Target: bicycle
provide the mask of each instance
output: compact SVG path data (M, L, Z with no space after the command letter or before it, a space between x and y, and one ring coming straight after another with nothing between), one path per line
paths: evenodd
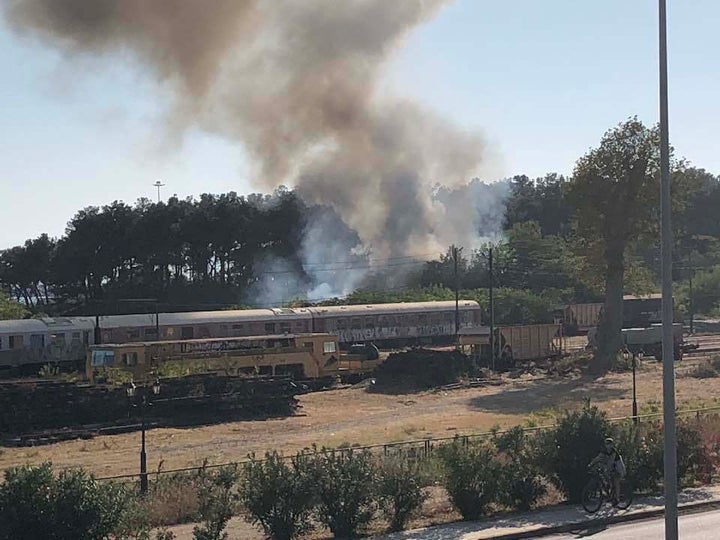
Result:
M597 512L605 502L612 502L613 507L623 510L627 509L632 502L633 496L633 490L626 477L620 479L620 493L615 497L613 482L607 478L602 468L596 467L592 472L593 475L586 485L583 489L581 497L581 503L583 507L587 512L592 514Z

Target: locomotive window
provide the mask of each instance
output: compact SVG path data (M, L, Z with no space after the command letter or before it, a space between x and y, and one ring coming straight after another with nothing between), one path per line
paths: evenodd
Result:
M336 329L341 330L345 330L347 327L347 320L344 318L340 318L336 320Z
M328 342L324 342L323 345L323 351L325 354L334 353L336 352L336 344L333 340Z
M31 347L34 349L41 349L44 347L45 343L45 336L42 334L34 334L30 336Z
M265 332L270 334L275 333L275 323L265 323Z
M280 329L281 333L285 334L290 333L291 329L291 324L288 322L283 322L281 323L280 324Z

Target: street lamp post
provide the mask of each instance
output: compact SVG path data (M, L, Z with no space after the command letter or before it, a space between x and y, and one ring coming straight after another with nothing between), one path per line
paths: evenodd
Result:
M632 413L633 421L636 425L638 422L638 410L636 394L636 362L638 357L642 358L643 354L641 350L639 353L628 351L630 350L626 349L623 354L626 360L626 361L632 359Z
M131 407L140 407L141 427L141 440L140 463L140 489L143 496L147 494L148 488L147 461L146 450L146 433L145 408L149 405L147 397L147 388L143 393L140 403L135 403L138 392L137 387L132 381L127 388L127 394L131 401ZM160 392L160 384L158 378L152 386L152 392L156 397Z

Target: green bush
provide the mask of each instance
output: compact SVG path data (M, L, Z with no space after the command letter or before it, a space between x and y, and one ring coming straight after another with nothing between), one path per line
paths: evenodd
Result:
M537 437L528 435L522 427L517 426L500 435L493 435L493 442L499 452L502 464L498 490L498 502L507 507L522 510L528 510L547 492L543 481L538 458Z
M312 527L310 519L315 503L315 498L312 480L309 469L307 456L299 454L289 461L284 459L276 452L266 453L264 461L256 460L254 454L244 468L240 491L240 500L247 513L245 519L255 525L260 525L268 536L276 540L290 540L310 531Z
M202 524L194 528L193 533L195 540L225 540L229 537L224 531L229 521L237 510L237 501L238 497L234 489L239 478L239 472L237 466L225 466L210 472L201 470L201 480L199 484L200 514Z
M39 538L50 540L104 539L121 529L123 513L129 504L129 496L121 486L109 483L99 483L90 475L81 470L63 471L55 478L50 464L46 463L39 466L28 465L6 470L4 483L0 487L0 540L35 540Z
M626 466L628 479L635 491L652 491L664 477L664 446L662 425L658 422L653 422L636 425L632 422L627 422L617 427L614 436L616 440L618 450L623 457Z
M378 497L381 510L389 523L389 530L393 532L403 530L409 520L421 507L427 498L427 494L423 491L424 481L424 474L419 462L402 455L385 458L381 463L379 472L380 476L378 484Z
M579 502L583 487L588 479L588 465L603 447L604 440L610 433L610 427L605 414L596 407L588 404L581 410L570 412L566 411L555 426L543 433L540 437L539 455L543 470L552 483L560 490L571 503Z
M678 421L677 428L677 458L678 478L681 483L688 484L709 481L709 477L712 475L713 463L712 457L708 448L704 445L702 433L698 425L692 420Z
M497 459L495 449L484 443L463 444L462 440L458 439L439 447L438 455L443 467L444 484L453 505L461 514L465 520L476 520L484 514L489 504L494 503L498 485L498 481L502 468Z
M376 504L376 469L371 455L367 450L359 451L351 449L331 451L324 449L311 457L311 468L318 502L317 515L320 522L327 526L337 538L354 538L360 528L368 524L372 519Z

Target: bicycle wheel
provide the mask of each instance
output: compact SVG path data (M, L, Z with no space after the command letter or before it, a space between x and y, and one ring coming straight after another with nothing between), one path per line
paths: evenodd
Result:
M620 479L620 492L617 496L617 502L614 506L620 510L624 510L628 508L632 502L634 496L632 485L625 479Z
M600 508L603 502L603 494L601 484L597 478L592 478L583 489L581 497L581 503L584 509L589 513L596 513Z

